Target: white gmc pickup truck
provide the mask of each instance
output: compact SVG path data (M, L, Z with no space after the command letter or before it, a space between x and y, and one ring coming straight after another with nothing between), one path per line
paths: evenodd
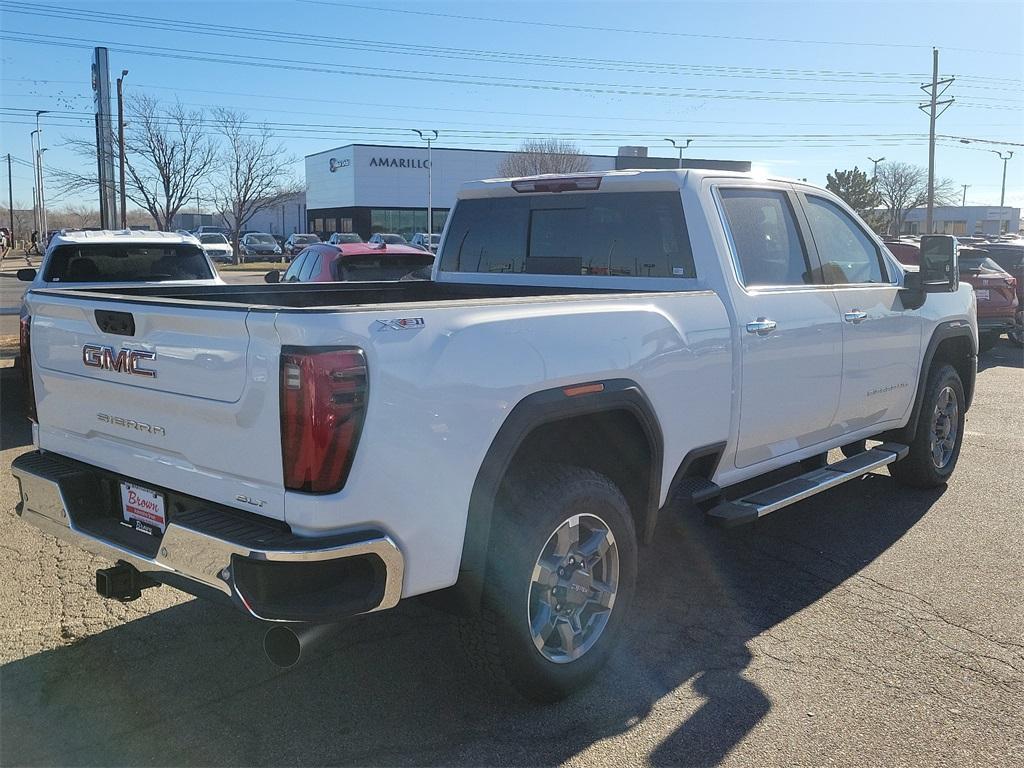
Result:
M427 594L463 615L468 647L482 665L529 696L547 701L564 695L598 672L630 612L637 566L668 502L697 504L711 521L730 525L752 520L886 465L896 482L923 487L944 483L957 461L976 374L976 308L970 285L958 285L957 244L950 236L925 239L921 271L905 270L842 200L808 184L718 171L633 171L478 182L465 186L447 224L431 281L30 291L22 331L36 448L14 461L23 520L117 562L97 572L97 589L104 596L128 601L158 583L227 602L272 626L264 643L273 660L293 664L312 631L347 616L391 608L402 599ZM804 475L739 496L731 486L799 462ZM828 465L825 453L840 447L847 458Z

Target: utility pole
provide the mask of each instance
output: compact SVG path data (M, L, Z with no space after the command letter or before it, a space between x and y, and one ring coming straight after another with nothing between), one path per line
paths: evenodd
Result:
M125 171L124 120L123 97L123 78L128 75L128 70L124 69L117 81L118 136L119 148L119 173L120 195L120 220L122 229L127 229L126 204Z
M433 141L437 140L439 135L437 130L424 130L412 129L421 139L427 143L427 159L428 181L427 210L427 229L428 241L427 245L429 250L432 245L432 175L431 146Z
M10 153L7 153L7 213L10 214L10 247L14 248L14 192L10 182Z
M962 186L963 190L962 207L966 207L966 192L970 185L966 184L964 184L960 186Z
M669 138L664 139L674 147L678 149L678 168L683 169L683 151L692 143L692 139L686 139L685 144L679 145L676 140Z
M931 84L922 85L921 89L930 95L929 104L918 106L923 111L929 111L929 154L926 225L926 233L931 234L933 230L935 139L935 129L936 119L955 101L952 97L943 101L938 101L939 96L943 95L954 80L951 76L940 81L938 76L939 58L939 52L937 48L933 48L933 71ZM937 109L941 106L942 110Z
M1013 155L1013 151L1008 151L1006 157L1004 157L1001 151L991 150L993 152L997 154L1003 162L1002 187L1001 191L1000 206L1002 208L1005 204L1005 190L1007 167L1007 162Z

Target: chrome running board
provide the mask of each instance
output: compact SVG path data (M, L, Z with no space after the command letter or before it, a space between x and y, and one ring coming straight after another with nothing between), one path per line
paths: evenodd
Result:
M905 457L909 451L909 446L897 443L884 443L854 456L750 494L737 500L721 502L706 513L708 521L724 527L730 527L750 522L848 481L862 476Z

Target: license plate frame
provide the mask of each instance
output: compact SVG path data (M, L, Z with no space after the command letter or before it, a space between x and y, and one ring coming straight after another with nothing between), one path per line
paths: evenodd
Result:
M148 535L162 535L166 529L166 500L163 494L147 487L128 481L120 481L120 488L122 519L125 525Z
M991 299L990 289L983 288L981 289L975 289L976 299L986 301Z

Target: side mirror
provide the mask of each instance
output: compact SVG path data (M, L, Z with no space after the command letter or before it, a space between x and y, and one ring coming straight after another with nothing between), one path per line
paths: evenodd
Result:
M19 281L31 282L36 278L37 270L33 268L23 268L16 271L16 276Z
M280 282L281 273L278 269L274 269L266 272L264 279L266 283L275 284Z
M926 293L956 292L959 286L958 243L955 237L948 235L923 235L920 242L921 259L920 274L921 286Z

